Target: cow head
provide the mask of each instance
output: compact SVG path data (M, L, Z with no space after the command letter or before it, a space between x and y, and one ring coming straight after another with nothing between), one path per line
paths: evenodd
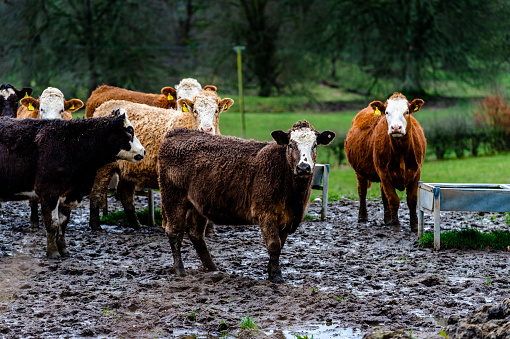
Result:
M71 113L80 109L84 105L82 101L78 99L73 99L66 101L63 94L58 88L48 87L42 93L39 99L35 99L31 97L26 97L21 100L21 104L26 107L30 111L39 110L39 119L62 119L65 110Z
M164 95L168 101L168 106L164 106L167 108L176 109L177 107L177 96L176 91L174 88L170 87L163 87L161 90L162 95Z
M0 116L13 117L14 119L17 115L18 105L18 101L32 93L32 89L29 87L24 88L20 90L9 84L2 84L0 87Z
M120 144L121 149L117 155L116 154L116 159L129 161L133 163L136 163L141 160L145 157L145 149L135 135L134 129L131 123L129 122L127 114L125 109L121 108L119 109L113 110L111 115L115 118L115 125L121 127L123 134L121 145ZM113 133L112 138L116 137Z
M219 123L219 115L233 105L234 101L229 98L220 99L216 92L216 87L212 86L205 86L201 92L195 96L193 101L188 99L179 99L178 103L182 108L182 112L191 112L193 115L193 128L205 132L212 134L218 134L219 132L216 127Z
M273 131L271 135L278 145L282 145L286 146L287 161L293 170L293 173L298 176L308 176L312 175L316 161L317 151L317 145L328 145L334 138L336 134L331 131L324 131L320 133L314 129L314 127L306 121L299 121L287 132L280 130Z
M380 101L374 101L369 104L373 108L376 115L382 114L385 115L388 127L388 134L393 137L399 138L405 135L408 131L408 127L410 124L410 115L416 112L420 109L424 102L422 99L414 99L410 104L405 96L400 93L395 92L384 104Z
M176 90L176 100L183 99L187 99L193 101L194 97L202 90L202 86L200 84L196 79L190 78L186 78L181 80L179 84L175 86ZM182 107L177 101L177 110L182 112Z

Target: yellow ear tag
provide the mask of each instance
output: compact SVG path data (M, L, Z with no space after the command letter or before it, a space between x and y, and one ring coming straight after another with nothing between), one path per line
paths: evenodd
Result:
M74 104L68 109L70 110L74 110L75 108Z
M27 109L30 111L34 111L35 108L34 107L30 102Z
M381 112L377 106L374 113L374 115L381 115Z
M126 121L124 119L124 128L126 128Z
M186 104L183 104L182 107L182 111L185 112L189 112L187 107Z
M28 92L26 92L24 97L29 97Z
M414 110L415 111L417 111L419 108L417 105Z
M224 109L224 111L228 110L228 106L229 105L225 104Z
M168 94L168 101L170 101L174 99L174 97L170 94Z

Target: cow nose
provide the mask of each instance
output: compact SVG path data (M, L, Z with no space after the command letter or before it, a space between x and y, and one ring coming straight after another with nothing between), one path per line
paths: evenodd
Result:
M213 127L207 127L201 126L199 130L207 133L213 133Z
M145 150L142 150L144 151L140 154L135 155L134 158L137 162L138 161L142 160L145 156Z
M393 125L395 126L391 126L391 132L394 133L402 133L402 126L398 125Z
M312 173L311 172L311 168L309 164L303 163L299 163L296 168L296 173L299 175L303 175Z

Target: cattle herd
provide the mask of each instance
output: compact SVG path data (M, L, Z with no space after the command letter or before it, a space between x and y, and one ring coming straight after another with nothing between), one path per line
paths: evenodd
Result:
M135 189L160 189L163 223L173 254L175 275L186 275L181 254L181 244L186 231L206 271L215 271L216 267L207 248L204 236L207 223L234 225L259 224L269 256L268 271L269 279L275 282L283 281L278 259L288 235L293 233L304 219L309 202L318 145L327 145L336 137L332 131L318 132L308 121L298 121L288 131L276 130L271 133L273 142L261 142L220 135L219 116L235 103L231 98L219 98L216 86L201 86L196 79L186 78L174 87L163 87L160 94L143 93L106 85L99 86L87 100L85 119L73 119L71 114L85 105L78 99L65 100L60 89L49 87L36 99L31 96L32 88L17 89L9 84L0 86L0 202L30 199L32 228L39 227L38 212L39 203L47 238L46 252L49 259L57 259L68 254L64 235L71 211L87 195L90 199L90 227L92 231L100 231L99 210L108 187L114 182L131 228L141 228L134 206ZM359 222L367 222L366 194L371 182L380 182L385 224L398 226L399 197L394 190L406 190L412 231L417 231L417 187L426 146L423 130L412 115L424 104L423 100L416 99L409 103L404 95L395 92L385 103L374 101L356 115L345 142L347 159L356 172L360 201Z

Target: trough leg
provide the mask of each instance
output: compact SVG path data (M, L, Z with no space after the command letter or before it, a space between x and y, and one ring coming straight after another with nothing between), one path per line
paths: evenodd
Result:
M418 239L420 239L423 237L424 229L424 212L422 208L420 196L419 191L419 187L418 190L418 196L417 200L418 200L417 204L418 212L417 210L418 224Z
M136 214L136 211L134 203L135 191L135 183L127 180L123 178L119 178L119 180L117 188L117 192L122 204L130 227L136 230L140 229L141 225Z
M440 247L440 188L438 187L434 187L433 191L434 195L433 202L433 206L434 228L434 249L439 251Z
M59 203L57 198L46 197L46 198L41 197L41 207L43 222L46 230L47 240L47 247L46 249L47 257L51 259L59 259L60 255L57 244L57 235L60 231L60 227L58 213L58 207Z
M407 197L407 202L409 210L410 216L410 224L411 232L415 232L415 234L418 230L418 218L416 210L417 206L418 192L418 179L410 184L409 185L406 189Z
M31 214L30 218L31 226L32 229L38 229L39 227L39 220L38 211L39 199L35 198L31 199L29 199L29 203L31 210Z
M106 195L111 179L114 174L118 172L118 167L116 163L111 163L101 168L96 175L93 187L89 197L90 201L90 212L89 225L92 231L102 232L102 229L100 225L100 221L99 212L101 209L103 200Z
M360 203L358 219L359 224L360 223L364 223L368 221L368 216L366 204L366 198L369 182L368 180L364 178L357 174L357 184L358 192Z
M208 220L199 214L196 210L193 209L188 212L187 216L188 234L203 265L206 271L216 271L217 268L212 259L204 238L205 230Z
M269 278L272 282L278 283L282 283L283 279L279 262L279 258L281 253L282 245L280 238L279 230L279 226L276 222L272 222L266 223L262 222L260 226L261 228L264 239L269 256L268 270Z

